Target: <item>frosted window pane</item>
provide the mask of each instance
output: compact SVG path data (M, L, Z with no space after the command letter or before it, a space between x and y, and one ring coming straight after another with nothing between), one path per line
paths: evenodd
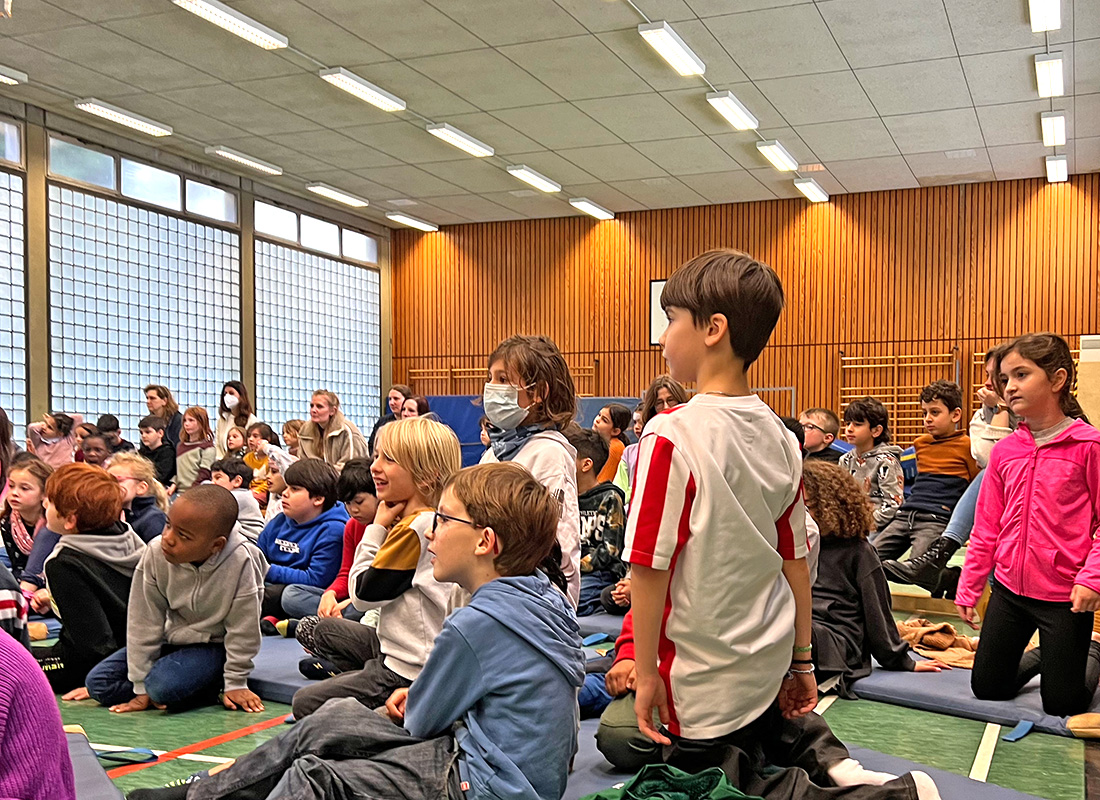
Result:
M374 264L377 263L378 242L375 238L345 228L342 232L343 238L343 257Z
M25 290L24 245L24 184L21 176L0 172L0 335L0 408L4 409L13 425L15 440L20 442L25 436L27 403L25 334L26 326L24 307Z
M223 382L240 378L240 234L97 197L73 189L51 185L49 190L51 341L52 360L51 407L78 412L93 420L103 412L118 415L126 439L138 442L137 422L147 413L142 388L150 382L169 386L182 408L197 405L213 411Z
M237 222L237 215L236 196L229 192L204 184L189 180L186 183L186 203L187 211L207 217L227 222Z
M174 210L181 210L181 179L178 174L159 169L155 167L123 158L122 163L121 191L123 195L142 201Z
M114 156L51 137L49 144L49 169L52 174L73 179L82 182L114 190L116 186L115 160Z
M255 209L254 227L257 232L294 242L298 241L297 218L297 213L261 202L256 200Z
M335 392L341 399L342 411L367 434L380 413L380 292L378 271L257 239L255 244L257 371L257 393L268 419L281 423L289 419L308 419L308 404L312 392L321 387Z
M340 256L340 228L336 225L304 214L300 216L301 222L301 246L337 256Z
M21 163L21 130L17 124L0 120L0 159L17 164Z

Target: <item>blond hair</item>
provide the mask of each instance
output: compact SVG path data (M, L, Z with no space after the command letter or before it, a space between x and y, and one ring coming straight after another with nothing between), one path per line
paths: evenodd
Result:
M462 467L461 451L458 439L452 430L445 425L425 417L415 417L395 421L383 426L379 431L376 446L379 452L409 471L418 492L433 507L437 506L444 486Z
M165 488L158 479L155 467L150 460L134 452L121 452L112 456L108 469L115 467L124 467L130 472L131 476L147 483L150 488L145 496L152 494L155 498L157 506L167 514L169 507L169 502L167 493Z

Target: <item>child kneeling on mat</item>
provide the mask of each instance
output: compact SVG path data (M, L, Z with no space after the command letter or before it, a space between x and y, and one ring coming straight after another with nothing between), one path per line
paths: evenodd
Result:
M235 529L238 504L226 488L206 483L190 490L171 507L166 531L145 548L134 575L129 600L126 646L104 659L86 676L87 695L118 713L166 707L177 707L216 701L220 690L224 707L252 712L265 710L260 698L246 687L260 643L259 617L266 563L260 551Z
M131 800L286 797L384 797L393 800L477 800L506 797L516 800L557 800L565 791L570 760L576 749L577 714L576 693L585 673L578 627L561 578L560 592L538 568L555 544L560 505L525 469L512 463L477 465L460 472L444 491L429 539L437 581L454 581L472 595L469 605L454 612L446 621L425 666L410 688L395 691L384 708L393 723L353 698L333 699L283 734L264 743L230 767L182 786L132 792ZM458 722L464 723L456 738L450 730Z

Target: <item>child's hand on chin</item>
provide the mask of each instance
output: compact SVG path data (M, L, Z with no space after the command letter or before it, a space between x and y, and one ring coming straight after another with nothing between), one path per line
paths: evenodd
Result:
M379 503L374 522L376 524L388 529L401 517L406 505L405 501L395 503L391 503L387 501L383 501Z

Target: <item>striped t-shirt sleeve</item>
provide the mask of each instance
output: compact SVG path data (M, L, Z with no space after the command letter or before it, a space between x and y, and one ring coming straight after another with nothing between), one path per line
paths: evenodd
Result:
M639 448L634 490L626 532L626 548L622 559L632 564L663 570L670 569L673 557L686 542L690 533L690 516L696 493L695 479L682 455L671 440L657 434L643 435Z
M781 557L785 560L792 560L805 557L809 551L806 521L806 510L803 497L803 487L800 483L794 499L777 521L776 525L777 537L776 548Z

